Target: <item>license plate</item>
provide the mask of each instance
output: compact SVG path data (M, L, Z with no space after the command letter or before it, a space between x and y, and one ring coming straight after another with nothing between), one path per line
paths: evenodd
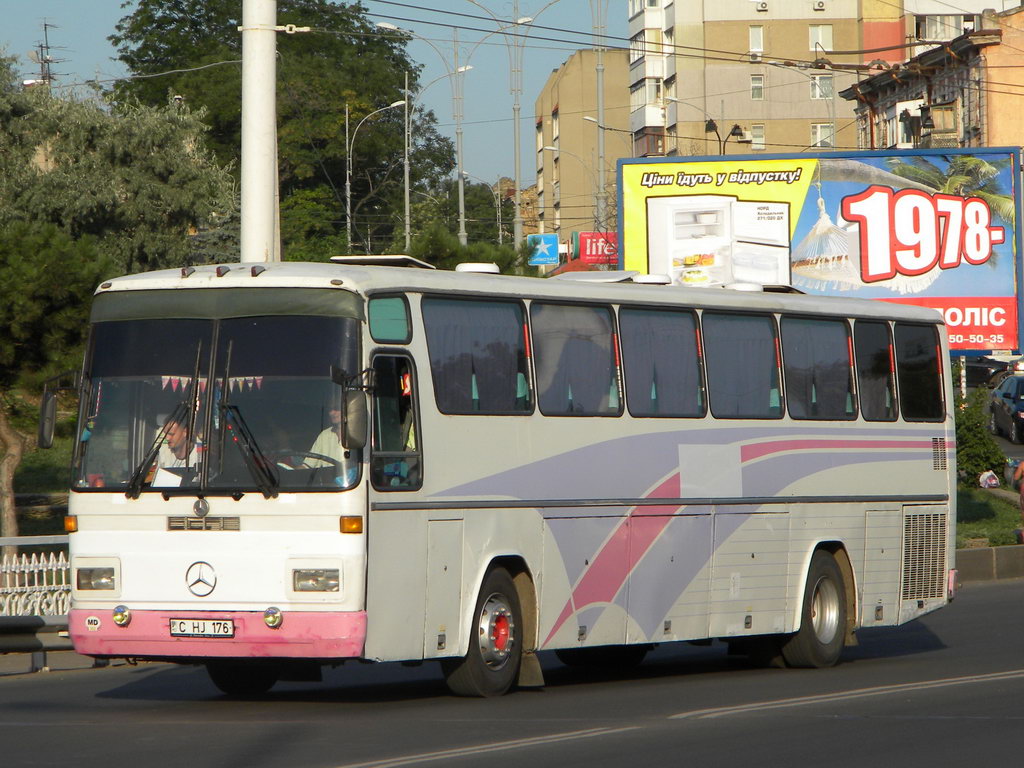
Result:
M174 637L191 637L230 638L234 637L234 625L232 620L188 619L170 618L170 635Z

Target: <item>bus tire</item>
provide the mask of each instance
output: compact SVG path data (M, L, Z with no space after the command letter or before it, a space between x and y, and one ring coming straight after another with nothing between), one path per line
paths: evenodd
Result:
M504 568L493 568L484 578L472 617L468 651L465 657L441 661L448 688L456 695L482 697L500 696L509 690L517 678L523 647L523 625L519 598L511 576Z
M782 645L782 654L787 664L792 667L817 668L829 667L838 663L844 644L847 619L847 606L843 575L835 559L829 552L819 549L813 555L810 562L804 596L799 631L785 639Z
M271 689L280 677L278 671L273 665L240 661L207 661L206 666L210 679L219 690L228 695L245 697L262 695Z

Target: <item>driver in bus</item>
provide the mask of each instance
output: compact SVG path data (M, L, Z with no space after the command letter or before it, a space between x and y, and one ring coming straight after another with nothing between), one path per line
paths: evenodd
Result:
M157 460L157 466L164 469L173 468L184 468L193 466L196 462L198 450L198 446L193 444L189 439L188 425L176 419L169 419L165 424L165 441L160 447Z
M340 405L334 403L328 410L330 425L319 434L310 448L309 453L332 459L338 464L338 476L335 481L341 486L346 487L353 485L358 475L358 468L351 455L351 451L345 448L342 443L342 432L343 428ZM303 460L305 465L312 468L317 468L331 466L330 462L311 456Z

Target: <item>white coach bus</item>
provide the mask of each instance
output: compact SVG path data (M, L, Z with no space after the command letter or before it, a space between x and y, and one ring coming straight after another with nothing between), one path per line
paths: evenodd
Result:
M834 665L857 628L898 625L947 604L954 588L955 448L946 335L937 312L889 303L780 293L527 278L337 260L334 264L221 265L126 276L104 283L96 291L84 369L68 517L73 585L69 629L77 651L97 658L124 657L206 665L216 686L233 695L262 693L279 680L318 679L321 667L353 659L384 661L440 660L453 692L497 696L513 686L543 684L537 651L554 650L565 663L635 663L656 643L723 639L741 651L803 667Z

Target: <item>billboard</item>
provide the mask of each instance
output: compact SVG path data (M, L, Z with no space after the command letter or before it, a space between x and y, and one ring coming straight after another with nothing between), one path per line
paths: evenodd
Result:
M620 268L670 276L672 284L715 286L738 282L788 284L810 294L838 294L932 307L944 313L953 350L1018 350L1018 272L1020 191L1020 151L1017 147L966 150L873 151L783 155L630 159L618 161Z
M572 258L578 258L587 264L598 264L613 265L618 263L618 236L616 232L574 232L572 238Z

